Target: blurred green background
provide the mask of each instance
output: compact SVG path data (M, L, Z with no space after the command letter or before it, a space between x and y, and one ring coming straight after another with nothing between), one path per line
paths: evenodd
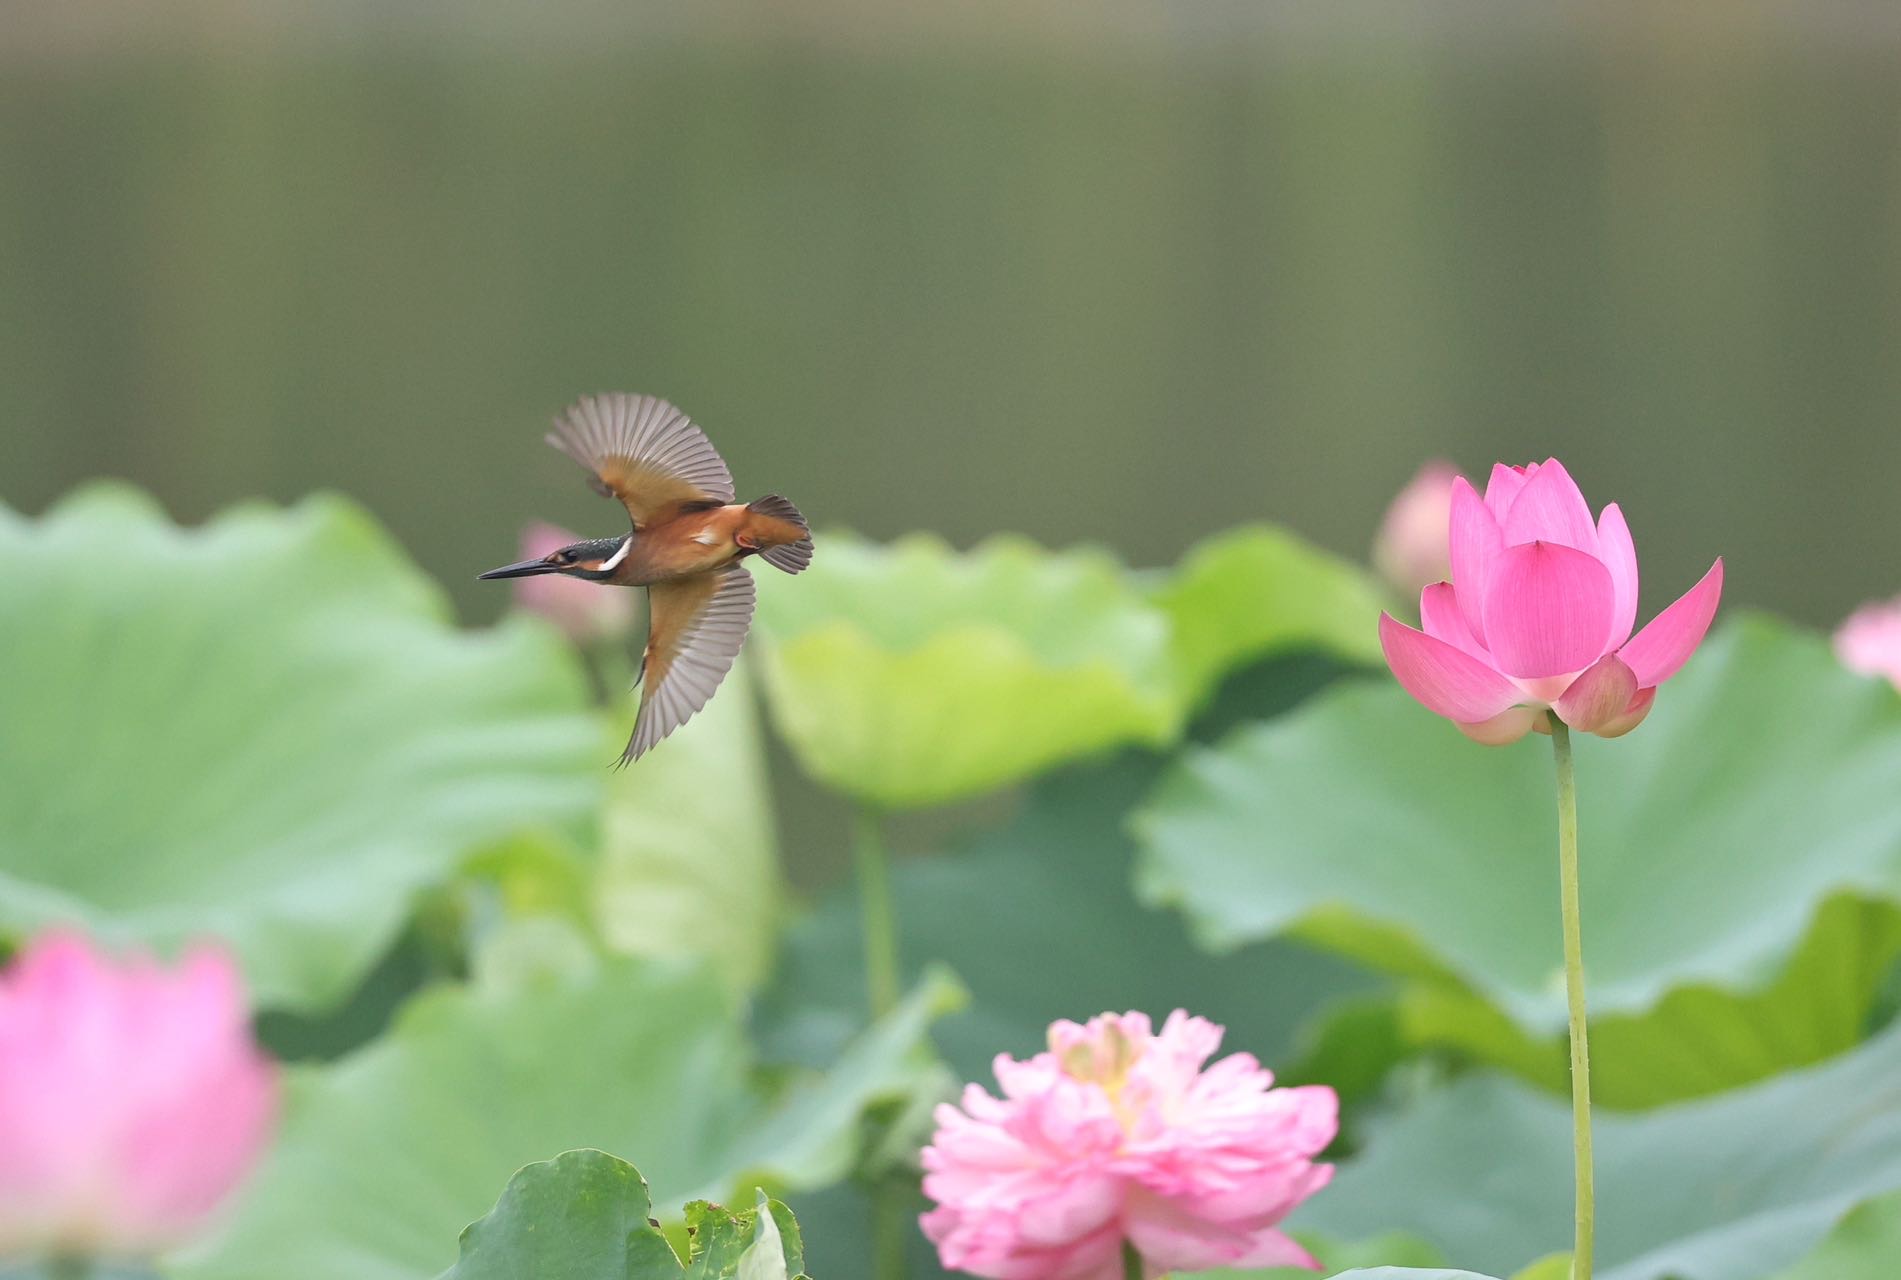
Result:
M1662 605L1721 553L1731 560L1731 598L1829 624L1860 599L1901 587L1894 476L1901 468L1901 27L1892 10L1841 2L1707 4L1325 3L771 3L330 4L173 0L13 8L0 52L0 501L34 512L86 475L125 475L192 520L240 497L341 488L365 500L476 619L498 614L506 594L474 583L537 515L605 535L619 520L538 437L547 417L581 391L628 387L675 398L711 431L747 492L790 493L818 523L883 536L927 525L963 544L997 529L1110 544L1138 563L1163 563L1204 533L1262 516L1359 555L1388 496L1428 456L1467 466L1562 454L1595 502L1622 500L1645 558L1647 608Z

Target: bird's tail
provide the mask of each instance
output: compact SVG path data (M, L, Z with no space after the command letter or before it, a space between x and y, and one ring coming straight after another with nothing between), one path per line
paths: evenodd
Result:
M758 554L764 561L789 574L797 574L809 565L813 554L813 545L807 523L795 505L783 496L772 494L747 503L747 510L760 518L752 523L761 548Z

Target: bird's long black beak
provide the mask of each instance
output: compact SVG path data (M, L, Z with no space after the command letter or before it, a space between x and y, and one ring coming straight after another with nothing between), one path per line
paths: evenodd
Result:
M556 566L543 559L535 559L520 562L491 570L477 576L481 579L497 579L539 575L556 571Z

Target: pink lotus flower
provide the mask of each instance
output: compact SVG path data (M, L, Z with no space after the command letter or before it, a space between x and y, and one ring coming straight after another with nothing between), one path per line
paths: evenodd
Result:
M1447 462L1428 462L1394 499L1384 517L1373 548L1374 567L1397 588L1409 594L1450 576L1448 528L1452 486L1459 472Z
M1328 1087L1272 1088L1272 1076L1249 1054L1233 1054L1202 1070L1221 1042L1222 1028L1177 1009L1157 1036L1143 1013L1104 1014L1083 1026L1062 1020L1049 1029L1049 1050L1021 1063L999 1054L994 1067L1004 1098L971 1084L959 1107L940 1105L933 1143L922 1152L924 1193L939 1205L920 1220L946 1268L1000 1280L1120 1280L1124 1241L1141 1254L1149 1274L1216 1267L1318 1266L1309 1254L1275 1227L1297 1204L1330 1181L1333 1166L1311 1162L1337 1132L1337 1098Z
M1834 639L1836 653L1843 664L1857 673L1884 677L1901 690L1901 596L1891 601L1865 605L1849 617L1836 632Z
M625 632L632 624L635 593L559 574L542 574L514 579L514 593L517 606L550 620L578 645ZM536 522L525 528L520 545L522 560L539 559L560 548L583 540L578 535L554 525Z
M35 940L0 977L0 1259L49 1255L145 1257L188 1237L246 1174L270 1136L277 1105L277 1072L253 1045L238 975L222 951L197 948L169 973L142 959L116 965L75 934L55 932Z
M1547 708L1570 727L1613 738L1631 730L1648 714L1658 686L1678 671L1702 641L1717 609L1724 573L1720 558L1697 584L1632 637L1638 599L1638 565L1630 532L1617 504L1609 504L1594 523L1580 490L1558 461L1524 467L1495 466L1483 499L1463 477L1453 483L1449 533L1452 581L1426 586L1419 601L1424 633L1382 614L1379 632L1387 661L1403 687L1429 709L1454 721L1470 738L1493 745L1514 741L1544 722Z

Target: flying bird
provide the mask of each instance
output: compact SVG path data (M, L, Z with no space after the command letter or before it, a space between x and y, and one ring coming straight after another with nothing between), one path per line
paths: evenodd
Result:
M568 544L543 558L503 566L480 575L485 580L555 573L617 587L647 587L649 602L649 631L637 682L644 685L634 728L620 765L637 759L702 708L730 670L750 626L755 604L755 583L741 561L752 555L792 575L808 566L814 549L807 523L792 502L775 494L737 505L731 473L704 433L671 403L652 397L618 393L583 398L557 418L546 439L588 470L595 490L624 504L633 524L627 535Z

